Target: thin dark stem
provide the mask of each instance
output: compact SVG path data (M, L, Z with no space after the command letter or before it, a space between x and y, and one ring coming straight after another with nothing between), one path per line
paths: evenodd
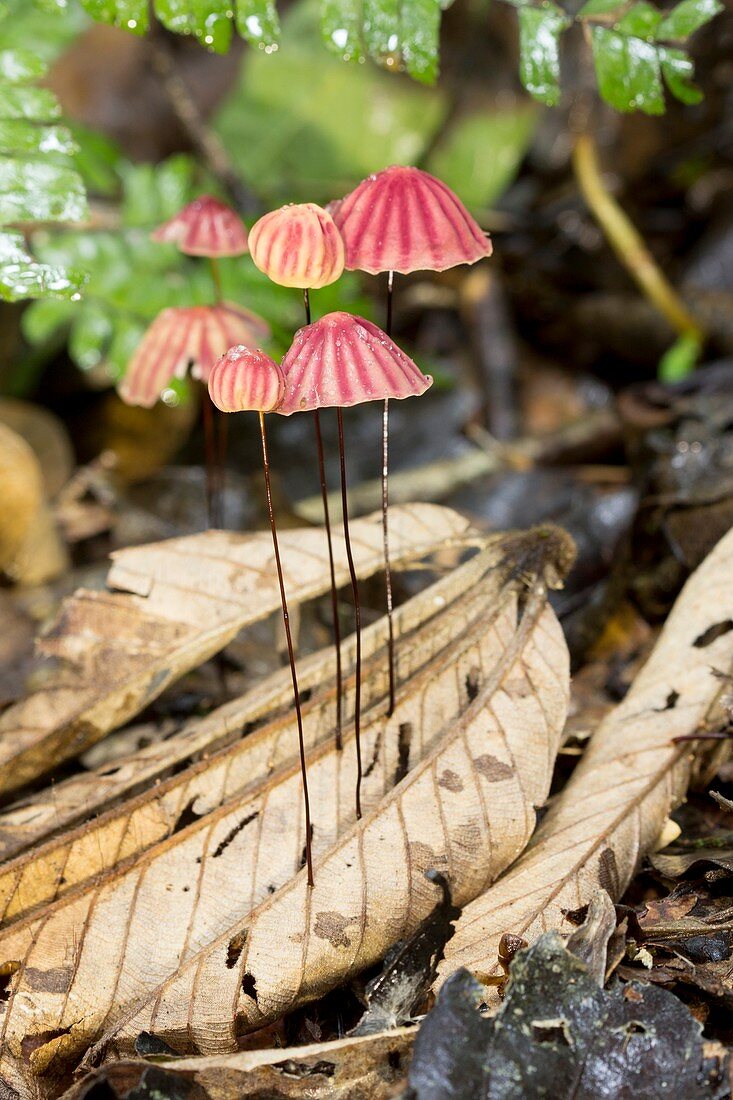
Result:
M314 883L312 863L311 841L312 835L302 715L295 660L285 588L272 500L269 467L269 461L264 415L261 411L259 417L267 505L269 517L281 599L282 611L290 665L298 729L300 759L303 787L306 838L305 845L308 884L311 888Z
M327 540L330 574L332 612L336 665L336 685L337 689L336 706L336 727L335 742L338 752L343 748L342 733L342 722L343 718L342 707L343 687L341 653L341 639L338 606L338 594L336 586L332 536L323 444L319 412L316 408L313 412L318 461L319 475ZM303 291L306 325L311 323L309 291L306 287Z
M360 733L361 685L361 612L358 583L352 552L349 530L347 485L346 474L343 421L342 409L337 407L338 438L344 537L352 589L355 613L356 654L355 669L355 738L357 762L356 801L356 813L357 819L361 818L361 802L360 798L362 775L362 767Z
M337 589L336 584L332 537L323 444L319 412L316 408L313 413L318 459L319 474L321 489L329 560L333 627L336 662L336 685L337 689L336 708L336 730L335 741L337 750L342 750L342 685L341 640Z
M388 717L393 713L395 705L395 649L393 615L393 597L389 542L388 512L389 504L389 400L385 398L383 410L382 435L382 518L386 600L388 627L389 706ZM391 337L392 332L393 289L394 273L391 269L388 273L387 290L387 303L386 334Z
M205 454L206 493L207 522L210 529L216 525L215 502L216 461L214 427L214 407L207 391L203 399L203 415Z
M214 461L213 507L214 524L221 529L224 525L224 500L226 475L227 427L226 414L220 414L218 410L214 412L213 433ZM220 305L223 300L220 269L216 257L209 257L209 263L214 292L215 305Z

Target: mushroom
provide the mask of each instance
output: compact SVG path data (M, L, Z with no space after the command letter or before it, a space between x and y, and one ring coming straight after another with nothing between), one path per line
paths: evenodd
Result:
M264 415L277 410L285 393L285 379L282 369L262 351L240 345L231 348L216 362L209 376L208 389L211 401L223 413L257 411L259 418L265 485L265 491L281 600L282 613L290 665L298 731L300 760L303 785L306 838L306 858L308 885L314 886L311 846L311 822L302 713L291 629L271 491L268 450Z
M261 217L250 230L249 241L252 259L258 268L277 284L303 290L306 324L311 322L309 290L321 288L337 280L344 270L344 244L330 214L315 203L286 205ZM318 408L313 408L313 417L330 571L332 614L336 663L337 699L336 732L336 748L342 748L342 683L341 638L327 485L321 424Z
M173 243L186 255L209 258L216 305L222 307L223 301L218 258L240 256L248 251L247 231L237 213L224 203L210 195L203 195L188 203L175 215L156 229L150 236L158 243ZM226 453L226 418L219 420L219 438L217 442L217 428L211 403L204 401L203 409L206 456L207 502L209 526L223 526L223 505ZM219 349L218 354L222 354L226 347L243 341L241 337Z
M343 408L374 400L402 399L423 394L432 383L432 378L423 374L412 360L376 325L360 317L343 312L333 312L299 330L282 363L285 380L284 396L276 411L283 415L335 406L337 413L344 535L355 609L356 645L355 678L355 737L357 761L356 812L361 817L360 791L362 774L360 734L361 678L361 615L358 585L349 536L348 508L343 421Z
M344 241L347 270L361 270L371 274L388 273L386 331L391 337L394 272L405 274L420 270L442 271L463 263L474 263L492 252L491 242L452 190L432 175L414 167L392 166L368 177L344 198L331 204L329 208ZM393 609L388 523L389 405L385 398L382 431L382 503L386 598L389 634L390 714L395 704Z

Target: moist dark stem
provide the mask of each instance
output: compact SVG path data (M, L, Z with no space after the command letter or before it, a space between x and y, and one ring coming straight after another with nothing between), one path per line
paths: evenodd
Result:
M385 399L383 408L382 427L382 512L383 541L388 637L389 704L388 709L388 718L393 713L395 705L395 651L393 613L393 598L391 566L389 548L389 531L388 520L389 498L389 400ZM386 333L391 339L392 331L394 273L391 269L388 273L387 288L387 304Z
M216 470L216 450L214 426L214 407L207 391L203 398L203 415L205 458L207 523L209 528L215 527L216 523L215 496Z
M270 524L281 599L282 613L290 665L298 730L299 748L304 802L306 839L305 844L308 887L314 886L311 845L312 833L302 715L294 652L280 553L272 500L266 432L264 414L260 411L259 416L267 505Z
M341 651L341 638L338 605L338 595L335 578L335 572L328 492L319 410L315 408L313 412L320 482L329 560L333 627L336 662L336 685L337 689L336 706L336 721L335 744L338 751L343 748L342 731L342 704L343 690ZM309 291L306 287L303 291L306 325L311 323Z
M360 733L361 687L361 612L358 583L353 557L349 530L347 486L345 456L343 420L342 408L337 408L338 439L344 536L353 597L355 614L356 654L355 667L355 716L354 720L357 767L356 798L355 798L357 819L361 818L361 794L362 767Z
M213 414L213 423L212 427L213 437L214 472L212 490L213 525L219 528L224 528L224 501L226 474L226 463L228 424L225 414L215 410ZM215 305L221 305L223 299L220 268L218 261L215 257L209 257L209 263L214 292Z

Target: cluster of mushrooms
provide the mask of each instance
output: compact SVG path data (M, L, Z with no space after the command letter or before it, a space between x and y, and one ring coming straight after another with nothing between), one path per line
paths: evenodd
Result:
M354 741L357 760L356 815L361 816L361 618L358 584L350 543L343 419L343 408L369 401L382 401L382 516L388 628L389 714L394 710L396 690L388 516L389 401L422 395L433 382L391 339L394 275L424 270L441 271L491 255L491 242L451 189L431 175L414 167L393 166L368 177L344 198L324 209L312 203L287 205L260 218L248 233L235 211L209 195L194 200L152 234L155 241L174 242L183 253L209 258L216 301L211 305L164 309L146 332L118 389L129 404L152 406L175 378L190 374L207 385L210 402L204 401L209 524L220 522L227 418L214 416L214 408L224 413L255 411L259 416L266 494L292 679L304 792L308 883L312 886L311 825L300 695L271 491L265 414L313 413L330 569L337 686L336 744L342 748L342 690L341 639L320 415L320 408L336 409L341 482L343 531L354 605L355 633L355 682ZM277 284L303 291L306 325L298 331L280 365L259 348L270 336L264 319L222 299L217 260L248 253L261 271ZM347 312L332 312L312 323L309 292L336 282L345 269L387 275L386 330Z

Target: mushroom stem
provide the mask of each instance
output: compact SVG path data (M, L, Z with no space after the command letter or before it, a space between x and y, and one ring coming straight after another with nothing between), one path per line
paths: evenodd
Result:
M360 733L361 685L361 611L357 576L354 563L349 532L347 484L346 476L343 419L342 409L337 407L338 438L344 538L351 582L355 614L356 654L355 663L355 739L357 763L356 801L356 813L357 819L361 818L361 802L360 798L362 775L362 767Z
M315 408L313 415L318 460L319 476L327 541L330 575L332 614L336 664L336 727L335 742L338 752L343 748L342 733L342 704L343 692L340 625L338 607L338 596L335 578L335 569L326 473L319 411ZM306 287L303 291L306 324L310 326L311 318L309 291Z
M312 834L302 715L291 630L272 499L269 468L269 461L264 414L259 411L259 418L267 505L270 524L281 599L282 613L290 665L298 730L300 763L302 775L306 834L305 847L308 887L314 886L311 848Z
M388 718L393 713L395 705L395 668L392 577L389 549L389 529L388 524L389 490L388 478L389 472L389 400L385 399L383 408L382 429L382 520L386 599L388 630L389 703L388 710ZM387 302L386 333L391 339L392 331L392 320L394 271L390 270L388 274L387 287Z
M215 489L216 477L215 473L216 461L216 449L214 425L214 418L215 410L207 391L203 401L203 415L205 458L206 496L207 521L209 528L216 526L215 503Z
M213 484L212 488L213 504L213 526L224 527L224 500L226 476L226 460L228 431L226 414L221 414L219 410L213 409ZM214 291L215 304L220 305L223 301L220 269L217 258L211 256L209 260L210 269Z

